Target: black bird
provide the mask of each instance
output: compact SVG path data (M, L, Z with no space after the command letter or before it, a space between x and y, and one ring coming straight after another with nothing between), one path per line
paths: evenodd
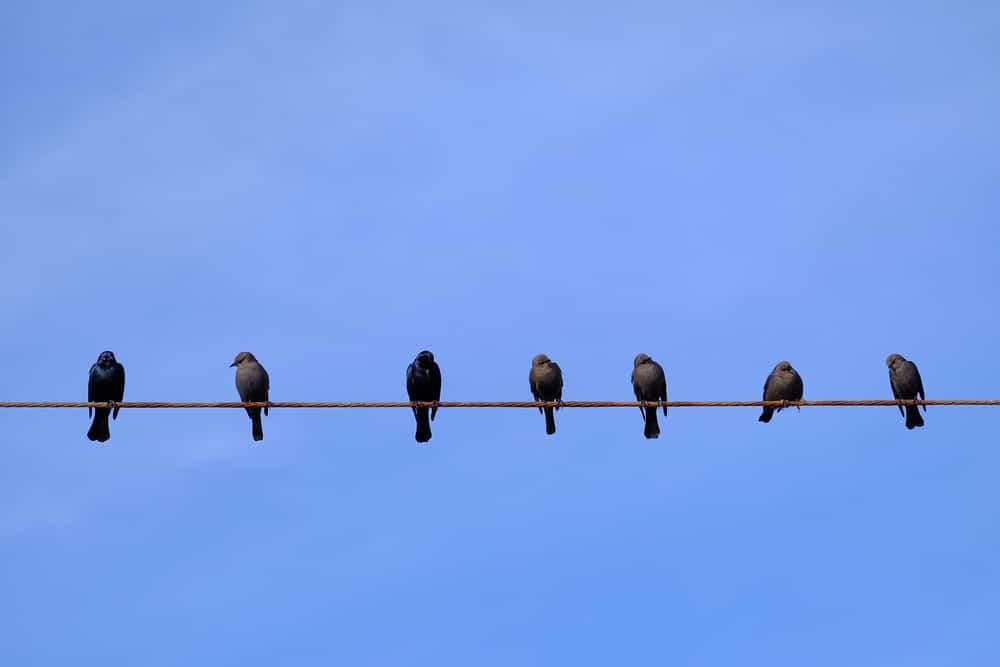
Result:
M797 372L788 361L781 361L774 368L766 380L763 390L763 401L800 401L803 396L803 381ZM770 421L775 411L781 411L782 407L776 408L765 406L757 421L766 423Z
M637 401L667 401L666 379L662 366L656 362L648 354L640 353L634 359L634 367L631 378ZM644 409L640 407L644 420L644 436L648 439L659 438L660 430L657 418L657 406L649 406ZM663 416L667 417L667 406L663 405Z
M890 354L885 361L889 369L890 383L894 398L898 400L915 400L919 394L921 400L925 399L924 390L919 372L916 365L899 354ZM916 405L905 405L905 424L907 429L924 426L924 421ZM900 413L904 415L903 406L899 406ZM926 413L926 404L923 409Z
M88 387L88 402L119 402L123 400L125 381L125 374L124 367L117 361L113 352L105 351L100 354L96 363L90 368ZM108 408L93 408L88 410L88 416L93 414L93 420L87 434L90 441L105 442L110 439L109 420L109 412L114 420L119 412L119 406L115 405L113 411Z
M230 367L237 367L235 380L241 402L269 402L269 377L266 371L250 352L239 352ZM246 410L252 422L252 437L254 441L263 441L263 434L261 416L261 407L247 407ZM264 416L269 413L266 405L263 409Z
M408 367L406 373L406 384L409 401L436 402L440 400L442 380L441 372L430 351L422 350ZM413 411L416 419L416 429L415 438L418 443L428 442L432 436L430 422L436 417L437 405L431 408L423 407L414 407Z
M563 380L560 367L543 354L538 354L532 359L531 368L529 372L529 383L534 401L562 401ZM552 407L545 407L543 411L540 407L539 412L544 412L546 425L546 433L550 435L556 432L554 416L554 411Z

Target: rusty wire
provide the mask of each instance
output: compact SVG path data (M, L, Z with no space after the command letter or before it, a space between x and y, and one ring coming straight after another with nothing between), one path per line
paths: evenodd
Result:
M250 407L287 408L401 408L424 407L455 408L530 408L541 407L586 408L675 407L860 407L916 405L931 406L1000 406L1000 400L988 399L911 400L876 399L857 400L757 401L574 401L545 402L541 401L455 401L423 402L396 401L384 402L203 402L154 402L132 401L111 403L105 402L15 401L0 402L0 408L104 408L112 406L125 409L180 408L246 408Z

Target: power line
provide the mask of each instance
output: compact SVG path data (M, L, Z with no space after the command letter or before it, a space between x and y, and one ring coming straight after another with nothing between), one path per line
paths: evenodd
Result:
M534 408L541 407L586 408L676 407L863 407L916 405L921 406L1000 406L1000 399L948 399L926 400L861 399L857 400L763 401L673 401L651 402L631 401L563 401L555 402L533 401L456 401L424 402L394 401L386 402L165 402L150 402L132 401L111 403L107 402L0 401L0 408L105 408L113 406L125 409L186 409L266 407L271 408L315 409L396 408L430 407L449 408Z

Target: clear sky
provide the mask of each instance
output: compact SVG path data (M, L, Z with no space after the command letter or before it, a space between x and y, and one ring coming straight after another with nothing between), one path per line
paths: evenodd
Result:
M272 400L403 400L405 367L423 347L435 351L449 400L528 400L529 359L543 351L563 366L566 399L629 400L632 357L646 351L665 367L672 400L757 399L770 367L788 358L804 377L806 398L889 398L885 356L896 351L918 362L929 398L1000 398L996 345L1000 190L1000 7L995 3L516 3L51 2L0 7L0 279L4 284L0 336L7 358L0 400L83 400L89 365L110 348L127 368L127 400L234 400L233 355L252 350L271 374ZM0 663L7 665L795 665L987 665L1000 660L1000 498L996 408L929 408L924 429L908 432L894 407L792 409L761 425L755 409L673 409L658 441L645 441L637 409L562 410L552 438L535 410L441 410L429 446L417 446L408 410L272 410L257 446L243 412L217 410L124 410L106 446L89 443L85 410L5 410L0 413Z

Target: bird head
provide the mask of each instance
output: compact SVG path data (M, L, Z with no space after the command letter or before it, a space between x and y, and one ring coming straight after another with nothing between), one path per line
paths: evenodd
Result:
M532 367L541 367L551 363L551 360L544 354L539 354L532 358Z
M246 363L257 362L253 354L244 351L237 354L233 362L229 367L238 367Z
M887 367L892 368L897 364L905 361L905 358L901 355L893 353L889 355L886 359L886 363Z

